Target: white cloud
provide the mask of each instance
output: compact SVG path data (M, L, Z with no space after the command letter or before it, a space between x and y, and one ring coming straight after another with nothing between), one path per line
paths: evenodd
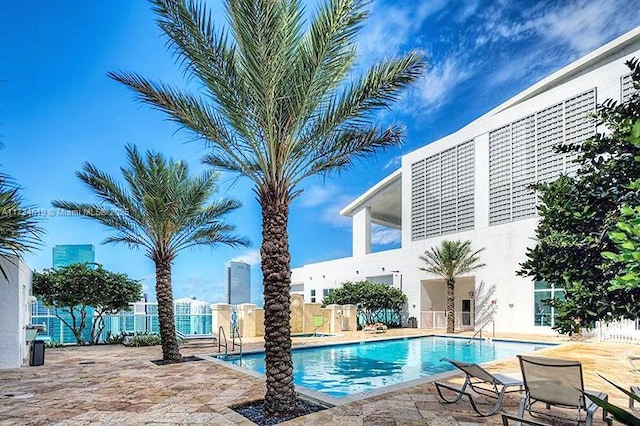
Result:
M334 198L335 194L339 191L337 187L330 185L315 185L304 189L304 190L300 196L300 204L304 207L315 207L326 203Z
M315 185L304 189L299 200L301 206L308 209L313 210L315 214L321 222L340 228L348 227L351 223L351 218L340 215L340 211L352 201L355 197L351 195L343 193L341 188L333 185Z
M352 222L352 218L340 215L340 211L352 201L353 201L354 197L346 196L342 195L337 197L335 201L323 208L320 213L320 220L323 222L338 228L343 228L350 227Z
M383 167L384 170L392 169L396 170L399 166L400 168L402 156L398 155L391 158Z
M230 260L235 261L242 262L246 263L250 265L256 265L260 264L261 260L260 251L259 249L251 249L240 255Z
M401 231L395 229L373 224L371 228L371 243L374 244L382 245L397 244L401 242Z
M466 61L462 55L451 55L433 64L415 86L415 95L421 103L419 107L423 108L428 107L434 109L445 104L447 100L456 89L456 86L473 76L469 70L473 68L473 65Z
M376 59L390 56L398 51L400 47L408 43L418 36L422 25L426 19L442 10L447 4L447 0L428 0L430 1L412 2L407 1L401 2L388 2L379 1L375 2L372 13L365 23L358 42L359 51L365 62L371 62Z
M560 8L552 9L546 14L532 21L531 25L539 35L551 41L560 41L571 49L578 55L582 55L598 47L618 35L621 28L627 27L636 20L635 13L624 13L627 8L631 11L636 10L625 1L617 0L603 1L581 0L567 4Z

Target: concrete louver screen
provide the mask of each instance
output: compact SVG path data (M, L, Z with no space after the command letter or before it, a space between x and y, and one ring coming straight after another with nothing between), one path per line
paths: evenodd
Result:
M471 229L474 225L474 160L475 156L474 141L470 140L412 164L411 206L412 210L412 220L411 224L412 240L419 240L434 236Z
M579 143L596 132L595 121L589 115L596 109L596 89L588 91L495 130L489 133L489 221L491 225L509 222L536 216L536 196L528 187L535 182L554 180L561 172L570 173L575 172L575 166L571 161L574 157L554 152L553 147L561 142L570 143Z
M621 102L627 102L631 96L635 91L633 84L631 73L621 77Z

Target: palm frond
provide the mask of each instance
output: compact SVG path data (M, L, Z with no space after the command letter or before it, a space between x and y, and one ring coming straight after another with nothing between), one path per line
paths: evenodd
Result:
M44 231L40 226L35 207L26 205L20 194L20 188L6 175L0 173L0 257L11 264L14 258L21 258L22 254L34 251L41 243L41 236ZM9 279L7 273L0 263L0 272L5 279Z
M399 143L403 135L399 125L381 129L376 123L376 111L390 107L404 89L418 78L425 66L421 53L411 52L399 58L379 62L362 77L347 85L345 78L354 65L357 34L367 14L366 2L358 0L329 0L314 13L308 26L304 21L304 9L300 0L267 1L226 0L229 30L216 25L204 2L195 0L154 0L159 25L187 74L203 82L202 96L183 93L165 85L153 83L137 75L128 73L110 73L111 77L134 90L140 100L162 110L173 120L207 141L210 151L203 161L217 168L247 175L259 188L265 181L272 185L288 185L287 192L296 193L295 186L308 176L342 169L377 149Z
M209 203L209 199L216 190L217 173L206 171L200 175L192 176L186 163L166 158L161 154L148 151L142 156L134 146L130 144L127 148L128 166L120 168L126 185L121 184L92 165L84 165L83 171L79 176L102 202L101 204L81 203L55 200L54 206L97 221L114 230L114 234L107 237L104 243L123 243L130 247L144 247L149 257L171 260L186 246L185 241L190 241L191 245L215 245L219 244L242 245L246 241L225 232L234 228L224 221L224 216L238 208L240 204L232 199ZM185 238L185 236L198 236L199 231L203 233L201 237Z
M470 241L457 241L443 240L439 246L432 247L419 257L426 265L418 269L441 277L448 281L458 276L467 274L483 267L486 265L480 261L480 254L486 249L482 248L476 251L472 251Z

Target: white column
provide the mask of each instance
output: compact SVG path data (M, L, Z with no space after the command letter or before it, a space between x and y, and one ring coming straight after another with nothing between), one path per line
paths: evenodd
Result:
M365 207L355 213L352 219L353 249L352 247L354 257L365 255L371 252L371 220L370 207Z

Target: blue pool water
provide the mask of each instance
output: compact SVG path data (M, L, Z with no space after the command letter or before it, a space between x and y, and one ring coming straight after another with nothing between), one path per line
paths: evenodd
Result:
M429 376L455 369L450 363L440 361L441 358L449 358L461 361L481 363L493 360L512 357L519 354L549 347L554 345L498 341L488 341L474 340L469 344L467 339L428 336L430 337L398 339L374 342L363 342L354 344L325 346L314 348L300 348L292 351L294 370L294 383L335 397L341 397ZM264 353L244 354L241 359L228 359L235 364L261 373L265 372Z

